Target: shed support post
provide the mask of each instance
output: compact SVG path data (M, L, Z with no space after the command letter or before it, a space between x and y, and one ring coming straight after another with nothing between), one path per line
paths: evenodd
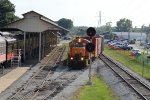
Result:
M40 31L39 38L39 62L41 59L41 33Z
M44 32L42 39L43 39L42 42L42 58L45 56L44 53L45 39L43 38L45 37L45 33Z
M26 48L25 50L26 46L26 32L24 32L24 61L26 58Z

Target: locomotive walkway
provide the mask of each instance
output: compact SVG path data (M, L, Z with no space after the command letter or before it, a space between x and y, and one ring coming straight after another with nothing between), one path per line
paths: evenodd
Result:
M0 93L6 89L14 82L19 78L25 73L26 73L26 71L30 68L28 67L17 67L17 68L13 70L5 75L1 77L0 78Z

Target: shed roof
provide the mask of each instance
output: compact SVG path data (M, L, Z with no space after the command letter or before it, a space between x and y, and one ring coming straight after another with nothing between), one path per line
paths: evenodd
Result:
M3 27L6 28L13 28L27 32L42 32L46 30L56 30L60 31L60 30L64 31L69 32L69 30L64 28L60 26L52 20L34 11L30 11L28 12L23 14L23 18L13 22Z

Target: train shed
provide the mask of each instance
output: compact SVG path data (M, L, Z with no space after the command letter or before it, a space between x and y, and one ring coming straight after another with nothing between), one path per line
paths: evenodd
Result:
M6 32L4 31L9 31L14 34L18 36L19 38L19 40L17 42L18 49L22 49L23 55L22 53L23 57L21 57L25 60L29 58L38 58L39 60L39 61L44 57L57 45L58 41L57 42L59 33L64 32L68 32L70 31L60 26L56 23L50 19L34 11L30 11L28 12L23 14L23 18L13 22L7 25L2 28L0 28L0 31Z

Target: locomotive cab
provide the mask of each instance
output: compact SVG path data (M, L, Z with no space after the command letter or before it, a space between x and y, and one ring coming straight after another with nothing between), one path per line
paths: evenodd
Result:
M68 55L68 66L71 68L76 69L80 69L85 67L87 62L88 57L87 54L86 50L85 49L86 43L89 43L89 41L83 38L78 38L69 43L70 51L70 53Z

